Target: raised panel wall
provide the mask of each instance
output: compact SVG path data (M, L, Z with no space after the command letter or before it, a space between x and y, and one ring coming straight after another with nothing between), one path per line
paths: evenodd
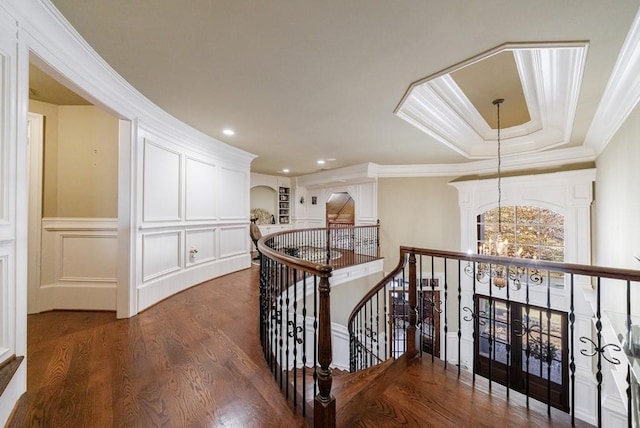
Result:
M220 257L223 258L230 257L242 254L248 250L250 242L250 240L247 227L226 227L220 229Z
M64 233L59 235L61 250L60 262L61 266L59 280L73 282L102 282L115 283L117 274L116 258L117 248L117 237L112 235L102 235L87 233L68 234Z
M175 221L180 220L181 155L169 149L145 140L144 145L143 190L143 215L144 221Z
M246 172L222 167L220 171L220 185L219 189L220 195L220 204L219 211L220 219L225 220L237 220L249 217L248 195L249 177Z
M212 220L216 217L215 208L215 191L217 180L216 166L214 164L188 158L186 162L186 220Z
M141 194L139 200L143 205L143 216L139 216L137 253L142 261L138 274L137 295L137 311L142 310L171 295L209 279L248 267L250 263L248 224L249 176L248 165L243 166L220 160L212 153L191 150L184 142L147 130L141 130L139 137L144 149L138 151L143 167Z
M180 247L180 232L171 232L147 234L143 235L143 257L142 261L143 283L154 278L174 272L181 268Z
M40 281L35 292L35 306L38 312L56 309L116 310L117 258L117 219L81 218L43 218L42 223L41 270Z
M187 261L186 265L191 266L215 260L216 258L216 229L202 229L200 230L190 230L186 232L186 246L185 257ZM191 252L193 250L198 251L192 257Z

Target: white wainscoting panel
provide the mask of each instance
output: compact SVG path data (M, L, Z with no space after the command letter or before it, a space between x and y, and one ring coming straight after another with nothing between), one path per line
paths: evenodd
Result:
M249 201L247 189L249 188L249 173L246 171L226 168L222 167L220 170L220 182L219 186L220 204L218 212L221 219L226 220L235 220L246 219L248 215L249 209L248 205Z
M187 267L200 264L211 261L216 259L215 243L216 233L216 229L202 229L200 230L187 230L186 235L185 258ZM198 252L191 256L191 250L195 250Z
M217 171L215 165L198 160L187 158L186 163L186 212L185 214L186 220L213 220L215 217L215 209L217 177Z
M142 268L143 276L143 282L180 270L181 266L180 259L180 252L181 236L180 232L172 231L161 233L151 233L143 235L143 264Z
M117 220L110 218L43 218L42 223L41 260L41 271L40 280L35 291L37 312L57 309L100 310L116 310L117 263Z
M115 283L117 279L117 268L115 254L117 254L117 236L108 236L96 234L72 234L60 233L61 255L60 281L83 282L102 282Z
M377 185L376 181L371 183L358 184L358 193L356 203L357 204L356 211L356 216L357 214L359 224L366 223L375 223L377 220Z
M224 227L220 229L220 258L225 258L247 253L250 245L250 240L248 226L235 226L233 227Z
M143 221L175 221L180 220L180 209L181 203L180 198L181 176L181 155L176 152L145 139L144 149L143 194Z

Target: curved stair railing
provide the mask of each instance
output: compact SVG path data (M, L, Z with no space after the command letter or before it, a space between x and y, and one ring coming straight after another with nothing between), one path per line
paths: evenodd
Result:
M257 249L260 255L260 336L264 357L280 389L296 410L316 427L331 427L336 425L336 402L331 392L332 382L332 338L331 323L330 278L334 269L379 259L378 225L359 226L288 230L263 237L258 241Z
M406 293L409 289L407 279L411 277L405 270L409 256L401 252L399 264L364 296L353 309L348 319L347 325L349 333L350 355L350 371L355 372L381 363L390 358L399 356L408 349L416 349L412 344L408 346L403 338L408 337L407 330L410 324L409 315L411 311L408 305L399 306L397 297L402 293ZM414 329L417 321L413 320Z
M613 423L631 428L640 425L640 271L405 247L400 247L400 263L358 303L349 318L351 372L358 371L403 354L429 353L432 361L441 359L446 370L448 364L455 364L459 375L463 368L472 372L474 383L477 373L488 379L490 392L492 383L502 383L507 399L513 389L525 395L527 407L531 398L545 403L550 416L552 406L570 414L572 422L581 419L599 427ZM510 378L513 369L525 372L524 380Z

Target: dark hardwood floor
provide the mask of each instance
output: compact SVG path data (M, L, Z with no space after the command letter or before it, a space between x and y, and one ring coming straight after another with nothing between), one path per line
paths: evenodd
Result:
M299 427L305 422L294 414L277 387L262 356L258 331L258 267L249 269L209 281L165 300L131 319L116 320L114 313L57 311L28 316L28 392L20 399L8 427ZM545 410L527 409L515 400L506 401L503 394L488 395L482 389L482 382L477 382L475 389L470 386L467 377L459 377L424 358L411 364L403 359L370 369L369 373L337 373L334 381L339 427L513 427L568 426L566 414L547 419Z
M28 392L20 399L8 427L294 427L305 424L290 409L273 380L262 356L258 332L258 269L254 268L216 279L192 288L168 299L130 319L116 320L114 313L57 311L28 316Z

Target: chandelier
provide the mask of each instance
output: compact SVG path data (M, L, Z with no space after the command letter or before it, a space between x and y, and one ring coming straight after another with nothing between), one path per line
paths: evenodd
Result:
M496 287L501 289L507 286L510 280L516 290L521 288L521 278L526 274L526 268L520 267L509 267L504 265L485 263L479 263L472 265L469 261L463 270L468 276L473 277L479 282L484 283L492 282ZM504 99L497 99L492 102L496 107L497 111L497 179L498 201L498 229L495 244L491 238L488 243L484 243L478 247L478 253L484 255L508 256L508 250L509 242L502 234L502 203L501 172L501 137L500 114L500 106L504 101ZM522 252L522 247L516 252L516 256L520 256Z

